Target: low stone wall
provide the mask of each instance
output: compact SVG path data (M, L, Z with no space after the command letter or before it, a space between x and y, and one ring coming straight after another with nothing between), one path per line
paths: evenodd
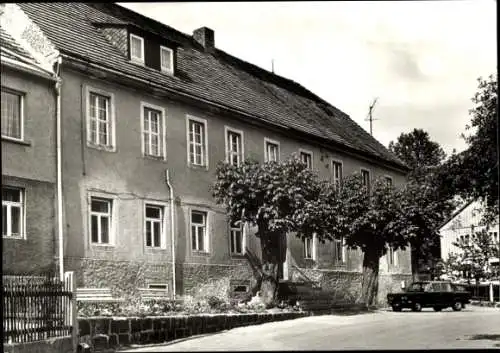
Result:
M391 292L402 292L401 284L404 280L406 287L412 282L412 274L379 274L379 284L377 300L377 306L383 307L387 306L387 294Z
M104 351L111 348L117 348L134 344L142 344L161 343L198 334L211 333L233 328L270 322L294 319L309 316L308 312L291 312L289 313L265 313L243 314L209 314L190 316L180 316L133 318L116 317L112 318L99 317L91 318L79 318L79 343L85 343L92 347L92 351Z
M11 344L3 343L3 351L6 353L73 353L74 351L72 344L72 336L64 336L66 337L54 338L40 341L25 343L15 343Z

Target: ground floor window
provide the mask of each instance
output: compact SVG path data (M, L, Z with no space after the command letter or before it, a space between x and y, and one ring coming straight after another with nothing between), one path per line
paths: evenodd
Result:
M191 227L192 250L200 252L208 252L208 248L207 219L207 213L200 211L196 211L192 210L190 219Z
M230 238L231 254L239 255L243 255L244 253L244 239L243 228L241 224L237 225L233 223L230 228Z
M24 194L24 190L20 188L8 187L2 187L2 235L6 238L24 238L24 217L25 213Z
M112 212L113 200L109 199L102 198L96 197L91 197L90 224L91 242L95 244L110 244L111 242Z

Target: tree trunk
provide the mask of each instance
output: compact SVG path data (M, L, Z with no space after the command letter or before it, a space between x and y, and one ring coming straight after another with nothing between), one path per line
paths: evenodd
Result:
M378 292L379 272L379 263L380 257L377 253L370 251L364 252L363 261L363 274L361 295L358 300L359 303L364 303L367 307L371 307L376 305L376 301Z
M284 254L287 252L283 248L284 243L282 234L269 233L264 236L261 236L262 262L262 276L260 290L260 295L263 302L267 308L274 307L276 303L278 288L278 276L281 264L284 260Z

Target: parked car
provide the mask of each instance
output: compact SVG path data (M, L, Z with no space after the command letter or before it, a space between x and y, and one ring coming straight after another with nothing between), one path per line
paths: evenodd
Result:
M431 307L436 311L440 311L445 308L450 307L455 311L460 311L468 303L470 303L471 294L462 287L446 281L419 281L411 284L404 292L396 293L389 293L387 296L388 304L392 307L393 311L400 311L404 308L409 308L415 311L420 311L426 307Z

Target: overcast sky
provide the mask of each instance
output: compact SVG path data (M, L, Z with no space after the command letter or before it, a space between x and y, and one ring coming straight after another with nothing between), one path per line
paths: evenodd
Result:
M138 3L118 3L128 8L189 34L196 28L206 26L214 30L216 47L270 71L273 58L275 73L294 80L346 113L369 132L369 124L366 120L369 106L374 98L379 97L373 111L373 135L386 146L402 133L418 128L428 131L432 140L439 142L448 154L455 148L458 152L467 147L460 137L470 119L468 111L473 106L471 99L476 90L478 76L486 77L497 71L496 4L494 0L456 1L360 1L219 3L215 2L170 3L166 2Z

